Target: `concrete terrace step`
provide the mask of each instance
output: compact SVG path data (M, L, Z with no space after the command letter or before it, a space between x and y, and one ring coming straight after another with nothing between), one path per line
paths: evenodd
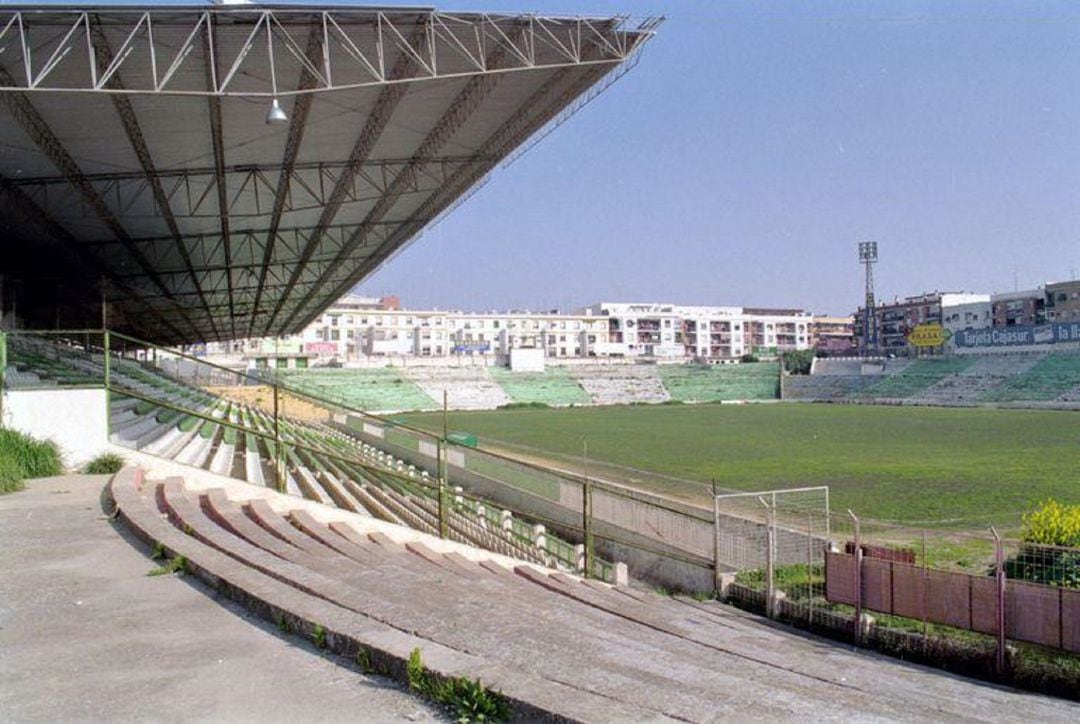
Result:
M477 676L512 699L523 718L541 713L585 721L760 719L882 719L935 721L951 717L1062 720L1076 715L1071 705L970 682L785 631L719 605L705 607L565 575L324 506L237 484L227 490L197 490L176 479L144 486L137 471L128 468L109 486L122 519L144 539L162 543L170 553L186 556L194 573L219 590L267 616L282 617L304 636L323 625L330 650L353 657L359 645L373 652L377 661L393 661L398 672L409 651L419 646L428 665L443 674Z

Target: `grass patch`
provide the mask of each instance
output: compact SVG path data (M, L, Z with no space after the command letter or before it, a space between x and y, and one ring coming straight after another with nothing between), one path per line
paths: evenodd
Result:
M833 510L852 509L862 517L957 529L985 528L992 523L1018 527L1020 513L1051 497L1066 503L1080 502L1076 472L1080 467L1080 413L1065 411L1010 410L828 405L704 405L638 406L470 412L451 412L451 426L480 435L482 446L504 441L565 464L580 460L583 439L587 440L590 459L600 475L702 503L709 501L708 481L714 478L722 489L751 491L828 484ZM639 476L600 467L606 462L702 482L697 484ZM443 427L440 414L402 415L410 423L437 433Z
M114 474L119 472L123 468L125 461L123 457L116 453L104 453L94 458L84 466L83 471L86 474Z
M16 492L25 488L25 484L23 480L22 472L14 460L6 457L0 457L0 495Z
M63 472L62 460L57 445L51 441L41 441L17 431L8 429L0 429L0 495L24 489L24 479L55 476Z
M508 701L498 692L494 692L486 688L479 679L470 680L466 677L455 677L443 678L435 676L423 663L419 648L414 648L411 653L406 665L406 675L409 688L415 692L445 707L459 724L467 724L473 722L499 722L508 720L511 713Z
M164 565L151 569L146 575L152 577L179 573L183 574L187 572L188 563L186 557L182 556L177 556L166 561Z

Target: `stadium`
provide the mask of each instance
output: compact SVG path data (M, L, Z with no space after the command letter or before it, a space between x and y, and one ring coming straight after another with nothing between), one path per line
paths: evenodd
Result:
M0 213L8 239L0 264L0 478L5 560L18 580L0 598L14 619L0 638L21 673L0 691L18 719L78 719L81 696L121 719L169 714L178 718L341 718L346 710L331 682L390 678L455 720L639 721L780 718L1075 718L1080 628L1076 545L1028 535L1044 499L1075 500L1080 358L1072 348L901 358L877 355L813 359L806 375L787 368L783 353L810 353L815 320L800 310L604 302L575 314L458 315L455 328L408 310L380 310L379 331L338 302L474 192L500 165L528 150L633 68L663 21L338 6L5 6L0 9ZM201 703L165 710L187 683L185 676L132 670L133 662L211 650L227 652L252 629L269 630L265 661L291 673L326 664L322 677L293 675L233 709L255 662L193 673ZM78 674L66 695L49 699L53 651L40 642L67 629L85 638L109 681ZM131 656L104 648L124 627L134 631ZM112 559L145 569L148 555L162 564L149 574L112 573ZM57 629L42 632L25 622L35 609ZM83 597L71 606L50 571ZM168 632L141 637L148 620Z

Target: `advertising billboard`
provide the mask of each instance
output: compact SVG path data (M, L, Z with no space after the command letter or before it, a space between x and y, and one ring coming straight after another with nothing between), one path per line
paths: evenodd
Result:
M452 352L460 354L465 353L469 354L476 353L487 353L491 348L490 342L484 342L464 343L455 345L452 349Z
M950 337L950 333L940 323L926 323L915 326L908 334L908 341L912 346L919 347L938 347L945 343Z
M332 356L338 354L338 345L333 342L306 342L304 345L304 352L320 356Z
M957 332L954 337L954 344L959 348L988 348L1022 346L1048 345L1067 342L1080 342L1080 323L1058 323L1042 325L1021 325L1006 327L994 327L978 329L967 329Z

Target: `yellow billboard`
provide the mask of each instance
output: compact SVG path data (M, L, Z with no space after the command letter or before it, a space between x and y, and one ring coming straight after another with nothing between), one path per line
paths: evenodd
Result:
M908 341L912 346L919 347L937 347L943 345L951 336L949 332L939 323L927 323L917 325L908 334Z

